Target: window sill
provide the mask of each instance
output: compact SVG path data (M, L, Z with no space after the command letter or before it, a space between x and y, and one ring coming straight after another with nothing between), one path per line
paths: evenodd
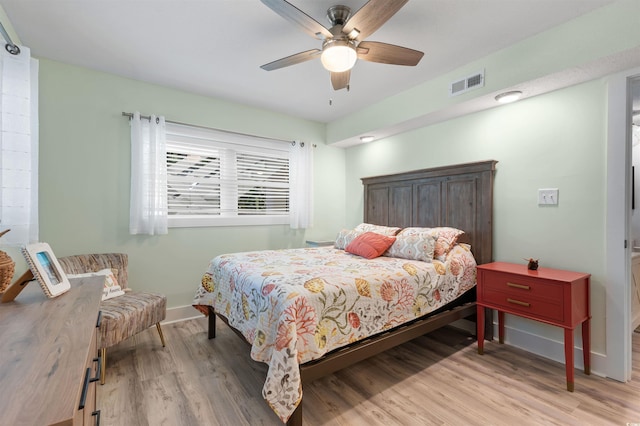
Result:
M280 225L289 224L289 216L270 216L248 217L244 216L214 217L200 217L170 216L168 219L168 228L200 227L235 226Z

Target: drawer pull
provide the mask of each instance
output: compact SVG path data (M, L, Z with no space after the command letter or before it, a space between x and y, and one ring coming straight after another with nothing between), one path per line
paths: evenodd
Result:
M507 286L520 289L530 290L530 286L526 285L517 284L515 283L507 282Z
M99 380L101 373L101 369L102 361L101 363L101 358L100 356L98 357L93 359L93 362L97 362L96 375L95 377L91 378L90 378L89 382L95 382Z
M524 302L517 300L509 298L507 298L507 300L508 302L522 306L529 307L530 305L530 303Z
M99 426L100 424L100 417L101 413L100 410L96 410L91 413L92 416L95 416L95 426Z
M87 395L89 384L91 368L87 368L86 371L82 390L81 397L79 405L79 410L80 410L84 409L86 402Z
M102 317L102 312L103 311L99 310L96 324L96 328L100 328L101 327Z

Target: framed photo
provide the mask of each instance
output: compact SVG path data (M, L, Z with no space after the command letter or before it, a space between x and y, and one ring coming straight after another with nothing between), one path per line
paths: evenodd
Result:
M22 250L24 256L34 277L39 283L46 295L50 298L56 297L70 289L70 284L51 248L47 243L36 243L25 246Z

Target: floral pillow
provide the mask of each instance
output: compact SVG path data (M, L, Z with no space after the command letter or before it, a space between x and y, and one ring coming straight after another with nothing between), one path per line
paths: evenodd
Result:
M372 259L380 256L393 244L396 239L394 236L387 236L373 232L365 232L354 239L345 249L348 252L368 259Z
M460 238L465 232L456 228L448 227L422 228L413 227L411 228L405 228L398 234L399 236L416 235L422 234L436 236L437 239L434 252L434 258L443 262L447 254L457 243Z
M364 233L364 232L357 231L348 229L342 229L339 233L333 246L337 249L345 250L346 247L358 236Z
M436 235L425 233L420 234L410 235L397 235L396 240L384 255L388 257L400 258L427 262L431 262L434 257L434 253L437 239Z
M363 232L373 232L384 235L389 236L393 236L397 235L401 228L397 227L392 227L370 224L366 223L362 223L353 230Z

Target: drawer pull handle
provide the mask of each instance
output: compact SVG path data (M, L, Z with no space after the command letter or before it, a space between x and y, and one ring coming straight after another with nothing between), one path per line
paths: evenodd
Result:
M100 328L101 327L102 317L102 312L103 311L99 310L96 324L96 328Z
M507 282L507 286L520 289L530 290L530 286L526 285L517 284L515 283Z
M97 362L96 374L95 377L91 378L90 378L89 382L95 382L99 380L100 378L101 373L101 369L102 361L101 363L101 358L100 356L98 357L93 359L93 362Z
M96 410L91 413L92 416L95 416L95 426L99 426L100 424L100 418L101 412L100 410Z
M517 300L509 298L507 298L507 301L511 303L527 307L531 306L530 305L530 303L524 302Z
M90 374L91 370L92 369L88 368L86 370L82 391L79 406L79 410L80 410L84 409L86 402L87 394L90 381Z

